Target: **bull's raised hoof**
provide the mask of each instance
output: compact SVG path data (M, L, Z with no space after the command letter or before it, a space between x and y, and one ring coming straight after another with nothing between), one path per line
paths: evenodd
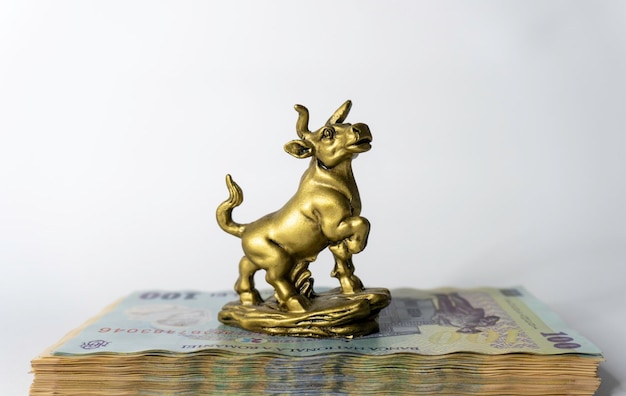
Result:
M238 302L232 302L225 305L218 316L219 320L226 324L252 331L275 335L314 337L334 337L351 338L357 336L362 336L377 332L379 329L377 320L379 311L389 305L391 298L389 290L382 288L368 288L353 294L344 294L339 288L317 294L311 302L311 306L304 312L287 312L279 307L278 303L273 297L268 299L261 305L245 305Z

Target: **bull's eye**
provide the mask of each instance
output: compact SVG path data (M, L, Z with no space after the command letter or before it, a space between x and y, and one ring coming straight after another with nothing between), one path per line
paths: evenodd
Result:
M335 135L335 131L334 129L330 127L327 127L322 130L322 139L333 139Z

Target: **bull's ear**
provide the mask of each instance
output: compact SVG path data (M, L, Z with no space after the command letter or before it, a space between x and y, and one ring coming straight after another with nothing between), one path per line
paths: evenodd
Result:
M300 159L309 157L313 155L313 147L308 141L297 139L298 140L293 140L289 142L284 145L284 150L291 155L295 157Z

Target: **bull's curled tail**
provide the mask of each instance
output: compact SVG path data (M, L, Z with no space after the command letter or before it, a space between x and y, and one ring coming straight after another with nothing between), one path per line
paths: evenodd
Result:
M229 173L226 177L226 184L229 191L229 198L218 206L216 213L217 221L220 227L226 232L237 237L241 237L245 229L245 225L234 222L232 218L232 210L243 202L243 193L240 187L233 181Z

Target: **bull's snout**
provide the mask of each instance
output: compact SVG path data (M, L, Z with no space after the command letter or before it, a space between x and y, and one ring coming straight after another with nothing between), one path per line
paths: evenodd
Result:
M352 124L352 131L354 135L354 143L348 146L349 150L356 153L363 152L367 151L371 149L372 136L369 127L365 124L362 123Z

